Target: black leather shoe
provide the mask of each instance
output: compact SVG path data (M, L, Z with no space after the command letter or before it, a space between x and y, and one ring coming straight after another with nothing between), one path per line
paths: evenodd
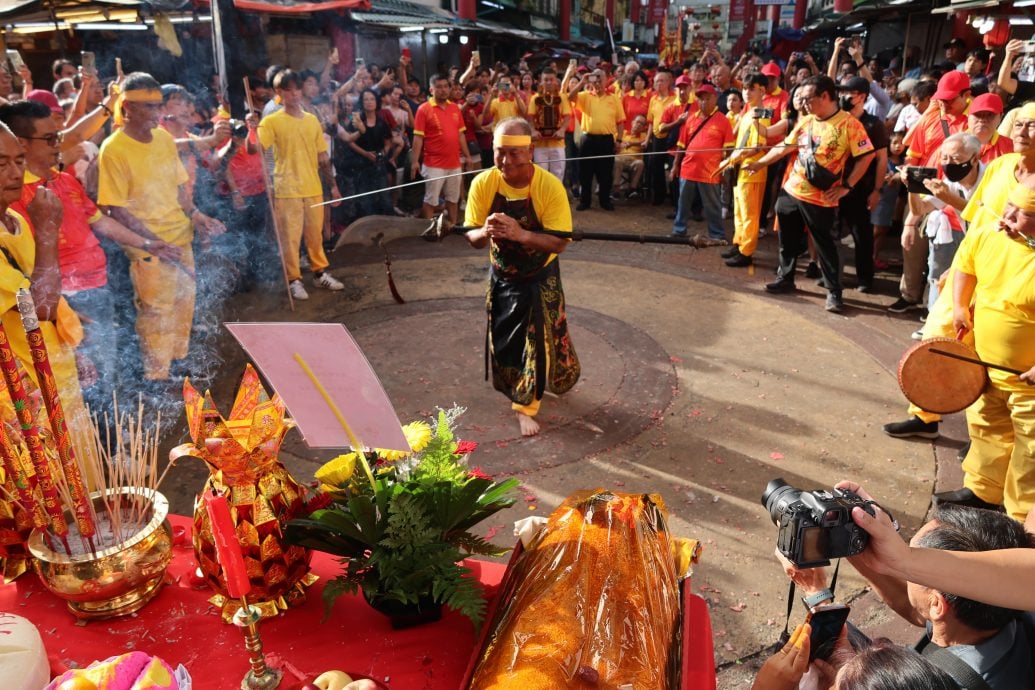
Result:
M962 463L965 459L971 447L971 441L967 440L969 441L958 451L957 456L958 461Z
M985 501L974 494L972 490L968 488L962 488L957 490L933 494L933 504L938 505L949 504L991 510L999 512L1004 512L1003 506Z
M805 277L812 279L817 279L821 277L821 272L816 262L809 262L804 272Z
M726 265L732 267L747 267L753 265L753 260L751 256L746 256L738 252L737 254L729 258L725 262Z
M724 259L730 259L740 254L739 246L735 244L728 249L720 253L720 257Z
M794 292L796 290L796 286L793 280L782 278L778 278L778 279L765 285L765 290L770 293L775 294L781 294Z
M601 207L604 211L614 211L616 207L612 204L608 203L609 204L602 204Z
M587 210L591 207L590 206L589 204L585 204L581 203L576 207L576 211L582 211Z

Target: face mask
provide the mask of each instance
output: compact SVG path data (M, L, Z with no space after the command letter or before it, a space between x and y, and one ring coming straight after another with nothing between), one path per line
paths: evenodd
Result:
M951 181L958 182L965 178L970 172L973 166L973 161L963 163L950 163L943 165L943 170L946 178Z
M853 100L852 96L841 96L839 99L839 104L842 110L851 111L854 107Z

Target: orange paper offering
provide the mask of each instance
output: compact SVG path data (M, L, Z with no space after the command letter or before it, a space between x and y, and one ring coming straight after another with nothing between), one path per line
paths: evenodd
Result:
M516 688L527 690L586 687L666 690L672 687L677 654L680 601L678 574L661 498L657 495L617 494L598 489L573 493L551 516L547 525L514 562L509 585L500 594L500 608L469 688L473 690Z

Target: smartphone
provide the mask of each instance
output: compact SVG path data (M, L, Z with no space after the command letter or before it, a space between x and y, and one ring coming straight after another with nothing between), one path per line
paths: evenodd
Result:
M81 64L84 75L96 76L97 73L96 68L96 63L95 54L90 51L82 51L81 56Z
M1024 42L1022 53L1028 54L1035 53L1035 40L1028 40Z
M412 57L412 52L410 48L403 48L401 51L401 55L407 59L411 59ZM474 52L477 53L477 51Z
M571 58L569 61L569 68L573 68L577 67L578 62L577 58Z
M774 116L774 110L769 108L754 108L754 117L757 119L769 119L771 120Z
M355 65L357 68L362 67L365 65L365 59L360 57L356 57L358 58L355 58Z
M924 180L937 178L938 174L937 169L932 167L907 166L907 191L912 193L923 194L928 194L931 192L923 185Z
M19 51L15 49L7 49L6 53L9 60L15 73L18 73L25 63Z
M330 56L331 62L337 62L339 59L339 51L337 46L332 48Z
M843 604L829 604L812 608L805 620L812 626L810 638L810 662L818 658L825 660L829 657L850 613L850 606Z
M117 79L122 79L124 75L123 69L122 62L120 57L115 57L115 63L116 73Z

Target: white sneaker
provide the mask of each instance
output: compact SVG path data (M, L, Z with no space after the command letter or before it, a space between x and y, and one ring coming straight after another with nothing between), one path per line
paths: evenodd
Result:
M336 279L330 274L328 272L324 272L318 277L314 279L314 285L334 291L338 291L343 290L344 284Z
M921 328L912 333L911 336L912 340L921 341L924 339L923 329Z
M309 295L300 279L297 279L290 282L289 289L292 299L302 301L309 299Z

